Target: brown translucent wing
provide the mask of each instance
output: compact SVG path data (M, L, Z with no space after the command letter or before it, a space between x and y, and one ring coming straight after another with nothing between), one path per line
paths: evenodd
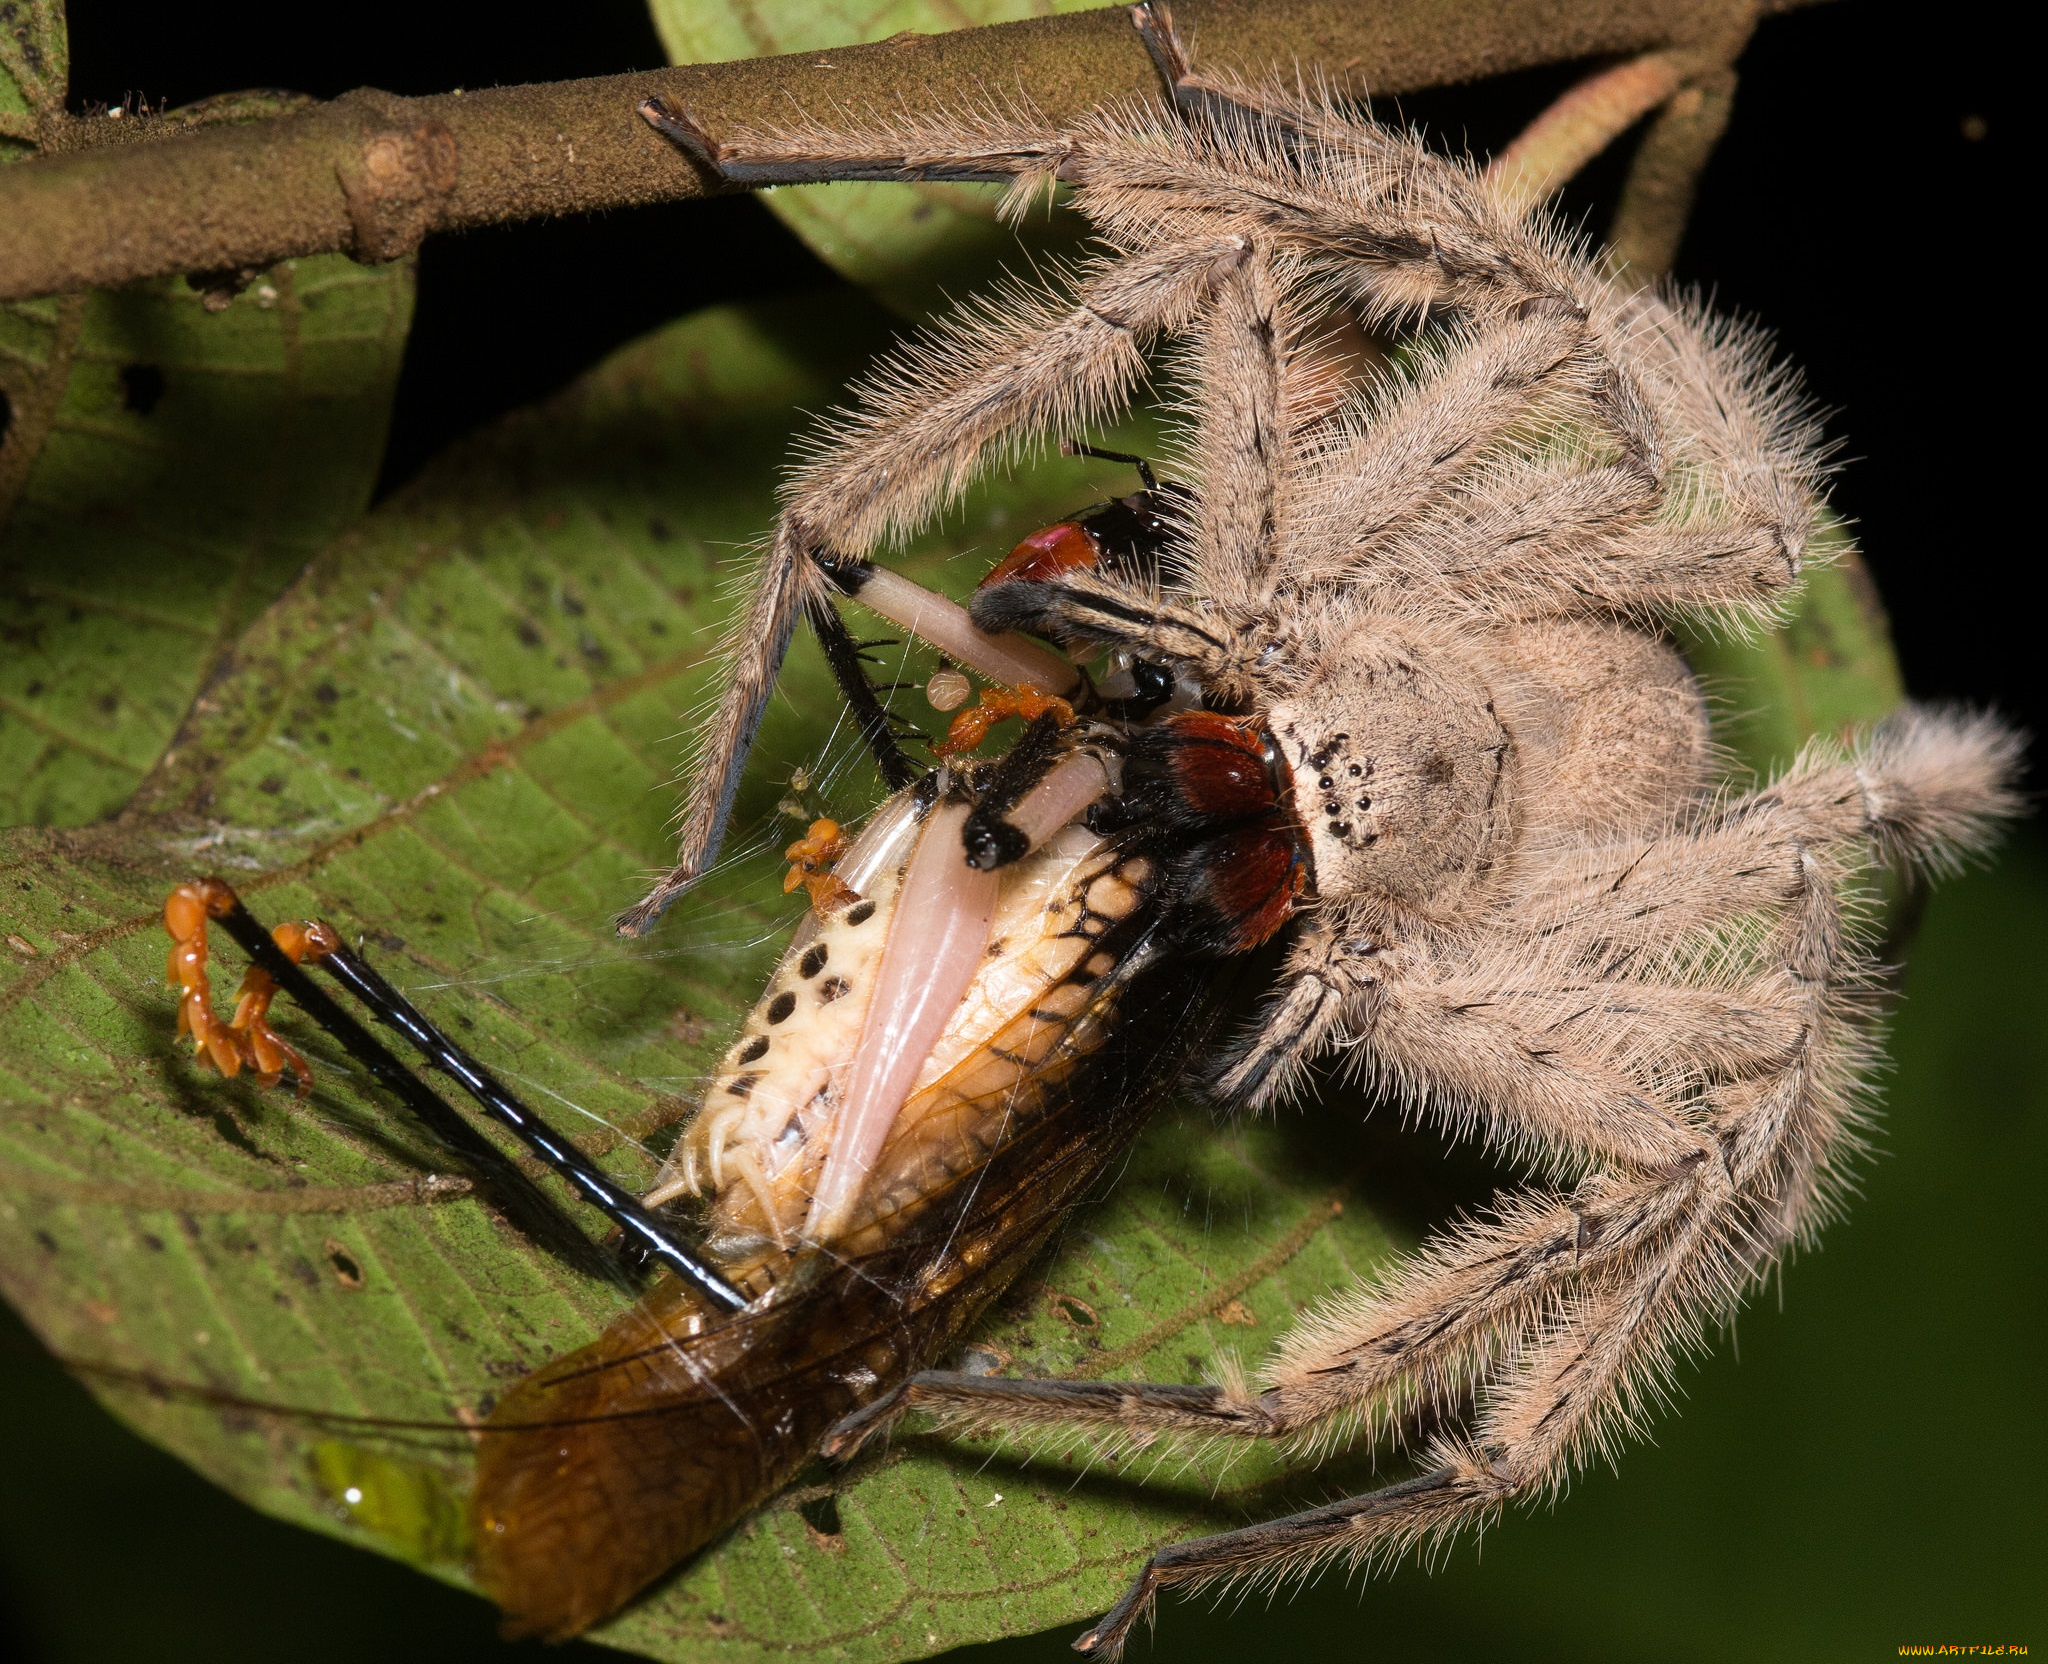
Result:
M1002 1135L974 1159L954 1160L871 1252L799 1255L772 1267L779 1297L765 1308L717 1319L674 1281L662 1285L592 1344L529 1375L499 1404L483 1431L474 1504L477 1579L518 1633L565 1639L601 1620L786 1484L836 1422L940 1357L1041 1248L1069 1208L1116 1162L1177 1078L1212 1009L1209 973L1176 954L1129 975L1137 950L1097 984L1090 1014L1108 1034L1080 1055L1054 1051L1019 1082L1031 1113L993 1118Z

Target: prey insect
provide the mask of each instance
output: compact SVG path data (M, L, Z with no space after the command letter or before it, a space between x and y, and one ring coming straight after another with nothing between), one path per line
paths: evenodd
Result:
M594 1342L520 1381L478 1429L473 1571L520 1630L564 1637L589 1627L788 1482L838 1425L949 1351L1126 1149L1205 1035L1220 962L1278 926L1300 887L1299 865L1284 856L1285 766L1236 720L1194 708L1183 691L1127 667L1094 686L1070 664L1020 639L1006 649L1036 680L989 688L935 750L948 758L890 796L855 834L823 818L789 848L789 889L808 891L810 909L650 1192L623 1197L571 1143L551 1131L319 921L264 933L219 880L180 887L166 908L182 1031L223 1072L309 1079L308 1067L269 1023L271 996L283 988L462 1154L477 1153L440 1099L308 983L301 961L325 970L620 1227L638 1256L671 1274ZM254 959L229 1023L210 1010L207 921L225 926ZM1081 535L1105 559L1098 526L1135 513L1126 499L1028 537L985 583L1011 583L1046 544ZM828 651L873 696L835 613L816 620ZM1255 890L1230 871L1249 841L1281 842ZM993 721L1025 717L1023 735L999 758L973 758ZM959 610L941 597L900 584L888 592L944 620ZM701 1216L687 1238L677 1215L693 1203ZM1125 559L1148 559L1142 539L1125 538ZM480 1175L497 1190L502 1162Z
M1428 1429L1407 1479L1305 1513L1160 1550L1079 1648L1113 1656L1160 1591L1384 1560L1549 1492L1628 1430L1664 1375L1835 1207L1856 1142L1875 975L1867 879L1879 862L1936 870L1983 843L2010 806L2015 740L1991 720L1913 709L1750 790L1726 778L1699 687L1665 631L1675 621L1765 628L1797 597L1821 503L1817 440L1793 388L1753 337L1668 294L1628 286L1491 181L1325 98L1197 76L1160 6L1135 8L1171 97L1057 126L1017 112L942 114L714 137L686 110L651 103L647 119L724 184L940 178L1066 187L1106 249L1064 289L973 309L878 372L797 470L746 609L686 807L677 868L622 924L640 932L713 861L782 654L807 618L894 795L849 844L822 827L798 857L814 907L647 1201L705 1207L702 1242L677 1243L746 1304L731 1313L680 1270L594 1344L521 1382L482 1430L477 1574L525 1628L559 1636L589 1625L782 1483L813 1450L844 1459L913 1410L958 1429L1289 1441L1312 1450ZM1295 1099L1331 1055L1394 1106L1519 1158L1535 1180L1380 1279L1318 1308L1283 1342L1258 1385L1000 1379L928 1368L1036 1247L1198 1048L1212 975L1277 939L1280 970L1256 1022L1194 1067L1219 1099L1254 1109ZM1174 348L1184 432L1171 480L1027 538L963 609L871 558L952 502L975 473L1037 438L1076 444L1120 409L1160 348ZM906 753L836 607L850 598L991 684L924 772ZM1384 343L1383 369L1352 375L1329 348L1337 318ZM1027 724L1003 758L967 760L1005 716Z

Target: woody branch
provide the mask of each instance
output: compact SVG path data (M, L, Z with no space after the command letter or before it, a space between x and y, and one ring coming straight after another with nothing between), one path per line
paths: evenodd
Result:
M971 88L1022 95L1056 121L1113 98L1153 93L1154 71L1123 6L934 35L905 34L873 46L410 99L364 89L326 103L235 125L195 126L172 117L79 117L52 110L38 124L39 155L0 171L0 301L71 292L170 273L211 273L263 267L285 258L337 250L368 262L400 257L433 231L695 198L713 188L635 113L651 95L680 101L713 128L770 125L796 111L931 106ZM1341 88L1394 95L1547 64L1670 51L1725 65L1760 10L1788 10L1801 0L1535 0L1180 0L1178 17L1208 65L1247 74L1312 65Z

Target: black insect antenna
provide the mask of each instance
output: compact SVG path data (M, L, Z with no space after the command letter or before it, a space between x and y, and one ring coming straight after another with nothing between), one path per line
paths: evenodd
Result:
M378 971L345 947L335 946L315 961L382 1023L401 1032L429 1064L454 1078L489 1117L508 1129L536 1157L622 1230L633 1254L671 1270L722 1311L738 1311L748 1298L634 1197L607 1178L581 1150L520 1101L480 1063L446 1036ZM247 954L362 1066L404 1102L437 1137L477 1165L511 1212L546 1241L559 1241L565 1231L590 1255L599 1251L521 1170L465 1120L277 946L269 931L236 899L217 921Z

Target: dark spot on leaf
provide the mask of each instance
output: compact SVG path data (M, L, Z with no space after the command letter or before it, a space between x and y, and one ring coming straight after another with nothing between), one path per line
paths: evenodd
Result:
M737 1056L736 1061L742 1065L752 1064L765 1055L770 1047L769 1037L762 1035L757 1035L746 1043Z
M538 628L529 620L522 618L515 623L515 634L520 642L529 647L536 647L542 645L543 637Z
M95 708L104 714L112 715L119 708L119 696L116 691L110 690L96 697L93 702Z
M406 940L402 937L387 932L380 934L373 939L384 952L394 953L401 951L406 945Z
M283 778L275 775L268 775L259 782L258 790L268 795L277 795L283 791L286 783Z
M340 691L333 683L324 681L313 688L313 696L318 703L330 707L337 704L341 697Z
M784 991L773 999L766 1009L765 1016L767 1022L772 1025L785 1021L795 1011L796 999L794 992Z
M563 611L571 616L580 617L586 613L587 605L581 598L572 592L564 591L560 603Z
M1099 1329L1100 1321L1095 1308L1074 1296L1053 1291L1048 1294L1048 1302L1055 1316L1076 1328L1091 1331Z
M805 1501L799 1507L799 1512L805 1523L809 1537L814 1546L828 1552L844 1552L843 1527L835 1497L830 1494Z
M330 1237L322 1245L339 1286L348 1292L361 1291L366 1285L366 1276L360 1264L345 1246Z
M167 385L163 371L156 366L139 362L126 365L119 371L124 407L137 415L147 417L153 412L163 398Z
M140 1241L152 1252L164 1252L166 1245L162 1238L152 1233L141 1233Z
M816 976L824 967L828 961L829 951L827 944L818 943L807 951L800 962L799 969L799 976L806 980Z
M36 1242L47 1252L54 1253L59 1252L57 1242L47 1230L39 1229L34 1234Z
M658 517L648 520L648 533L655 542L664 543L669 542L673 535L672 529L666 521Z

